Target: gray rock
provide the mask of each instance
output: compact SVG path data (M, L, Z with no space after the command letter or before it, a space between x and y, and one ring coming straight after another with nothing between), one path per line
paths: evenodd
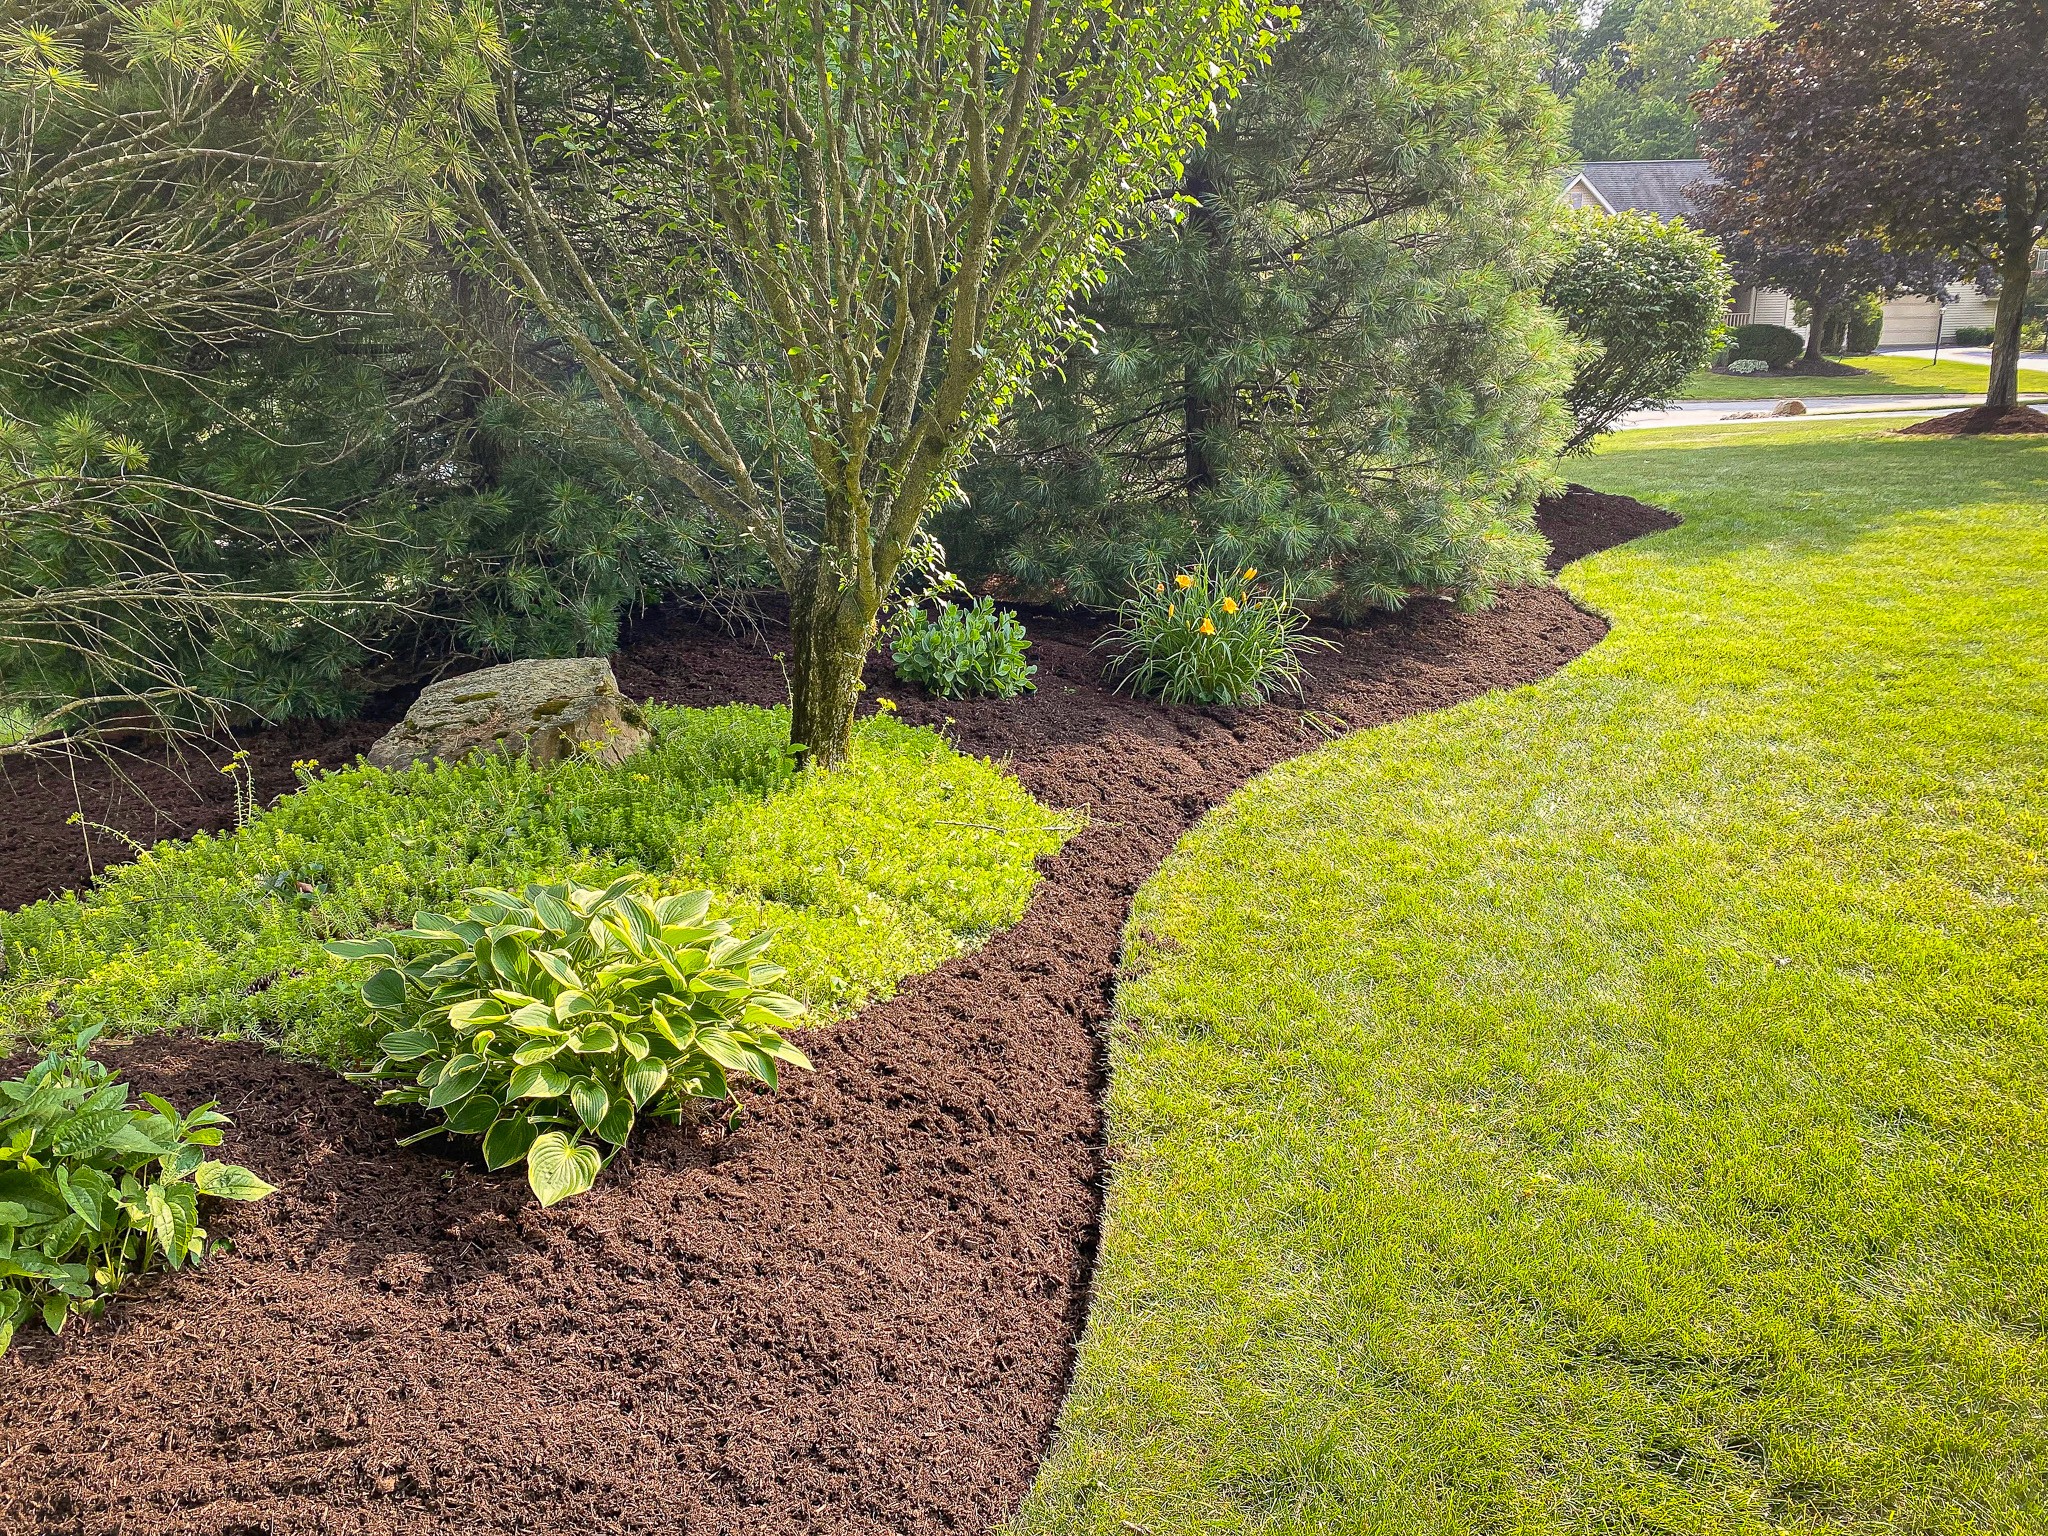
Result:
M610 662L602 657L511 662L438 682L422 691L402 722L370 748L366 758L379 768L396 769L427 759L457 760L477 751L493 751L545 764L590 751L602 763L616 764L642 750L650 739L641 710L621 695Z

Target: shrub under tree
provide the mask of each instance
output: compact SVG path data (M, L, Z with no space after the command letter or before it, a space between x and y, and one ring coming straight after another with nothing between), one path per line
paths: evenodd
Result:
M1544 298L1582 347L1566 398L1575 423L1567 451L1582 450L1629 411L1665 402L1680 391L1693 374L1710 363L1721 343L1732 280L1717 244L1681 220L1662 221L1646 213L1607 214L1589 209L1570 212L1560 221L1560 257L1544 289Z
M1295 596L1347 615L1398 605L1417 588L1454 593L1467 602L1540 571L1541 545L1528 516L1562 433L1553 399L1563 379L1559 338L1534 299L1557 152L1556 107L1541 83L1527 18L1504 0L1319 0L1185 168L1177 213L1128 246L1125 263L1088 308L1094 331L1013 415L998 446L969 477L970 503L947 513L940 532L961 570L1036 596L1105 606L1119 600L1133 564L1183 565L1212 554L1229 565L1287 572Z

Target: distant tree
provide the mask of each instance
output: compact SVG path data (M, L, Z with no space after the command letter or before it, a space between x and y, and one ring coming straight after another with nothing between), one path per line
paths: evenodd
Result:
M928 515L953 495L966 455L1069 333L1069 300L1096 281L1131 218L1179 163L1292 13L1261 0L875 0L854 6L799 0L623 0L611 7L537 6L501 33L473 6L432 7L431 25L386 31L416 62L362 102L365 119L406 114L411 90L448 99L447 79L464 79L463 116L437 189L452 211L445 224L478 278L498 283L571 351L626 442L766 554L790 598L792 734L814 765L842 763L878 612Z
M1754 226L1833 246L1860 238L1896 251L1935 251L1986 274L1999 290L1987 404L2007 408L2016 402L2020 335L2034 251L2048 228L2048 5L2039 0L1777 0L1771 30L1726 49L1723 78L1702 100L1713 156L1723 179L1738 190Z
M1853 236L1833 246L1801 243L1793 232L1771 232L1760 219L1744 222L1748 206L1739 188L1720 183L1700 195L1704 226L1720 241L1738 282L1784 290L1808 306L1810 326L1804 355L1807 361L1822 360L1826 341L1840 330L1857 300L1870 295L1891 299L1905 293L1936 297L1959 275L1956 263L1948 256L1895 252L1867 237Z
M1533 6L1550 24L1549 60L1544 70L1551 86L1571 105L1570 136L1573 149L1584 160L1690 158L1698 153L1699 122L1692 98L1718 77L1715 43L1753 35L1767 20L1768 0L1612 0L1587 14L1569 0L1536 0Z
M1543 550L1528 513L1555 460L1562 346L1534 296L1556 195L1557 111L1537 78L1529 28L1511 0L1311 0L1301 24L1185 168L1177 211L1130 245L1124 265L1086 309L1094 331L1014 414L940 532L967 575L1001 574L1011 589L1072 602L1114 604L1134 564L1219 558L1286 574L1297 596L1347 616L1399 605L1418 589L1483 603L1495 587L1539 574Z
M1560 227L1560 257L1544 289L1544 301L1561 317L1581 349L1566 399L1576 424L1566 451L1582 450L1628 411L1666 401L1713 358L1721 343L1731 283L1725 259L1713 240L1680 220L1661 221L1645 213L1606 214L1590 209L1568 212Z

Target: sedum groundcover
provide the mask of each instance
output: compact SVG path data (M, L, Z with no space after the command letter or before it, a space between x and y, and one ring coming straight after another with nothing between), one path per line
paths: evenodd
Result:
M164 843L104 872L94 887L0 915L8 967L0 982L0 1042L98 1024L120 1035L183 1027L214 1035L254 1037L341 1066L363 1060L372 1034L355 991L361 968L327 957L320 944L407 923L417 910L446 906L465 888L572 880L600 886L625 873L647 873L664 893L705 887L739 930L774 929L770 958L791 971L784 986L814 1007L814 1022L843 1016L1018 918L1036 880L1035 862L1072 832L996 765L957 753L936 734L880 717L861 723L852 765L833 775L792 771L786 710L737 705L708 709L652 708L653 746L616 768L581 760L543 768L489 756L387 772L361 764L332 771L306 764L301 787L225 835Z

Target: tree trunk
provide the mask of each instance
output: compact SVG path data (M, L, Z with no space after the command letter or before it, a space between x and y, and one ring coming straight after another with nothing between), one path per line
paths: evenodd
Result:
M1216 465L1209 452L1211 434L1226 435L1233 425L1227 390L1223 399L1199 377L1204 360L1191 359L1184 363L1182 384L1185 485L1190 494L1214 489L1218 480ZM1203 278L1207 279L1223 248L1226 236L1213 182L1198 156L1184 175L1181 191L1193 204L1186 213L1189 236L1201 242L1205 255ZM1225 318L1220 305L1209 304L1211 317L1219 322Z
M1811 324L1804 355L1804 361L1817 363L1824 360L1824 348L1828 327L1833 318L1832 311L1823 307L1818 301L1810 301Z
M864 665L872 643L875 619L852 582L844 582L835 567L814 555L805 567L791 600L792 657L789 682L791 699L791 740L802 750L805 767L832 768L842 765L850 755L852 723Z
M2009 410L2017 405L2020 335L2032 265L2033 248L2031 219L2020 213L2009 219L2009 229L2000 269L2000 286L1993 330L1993 352L1985 404Z

